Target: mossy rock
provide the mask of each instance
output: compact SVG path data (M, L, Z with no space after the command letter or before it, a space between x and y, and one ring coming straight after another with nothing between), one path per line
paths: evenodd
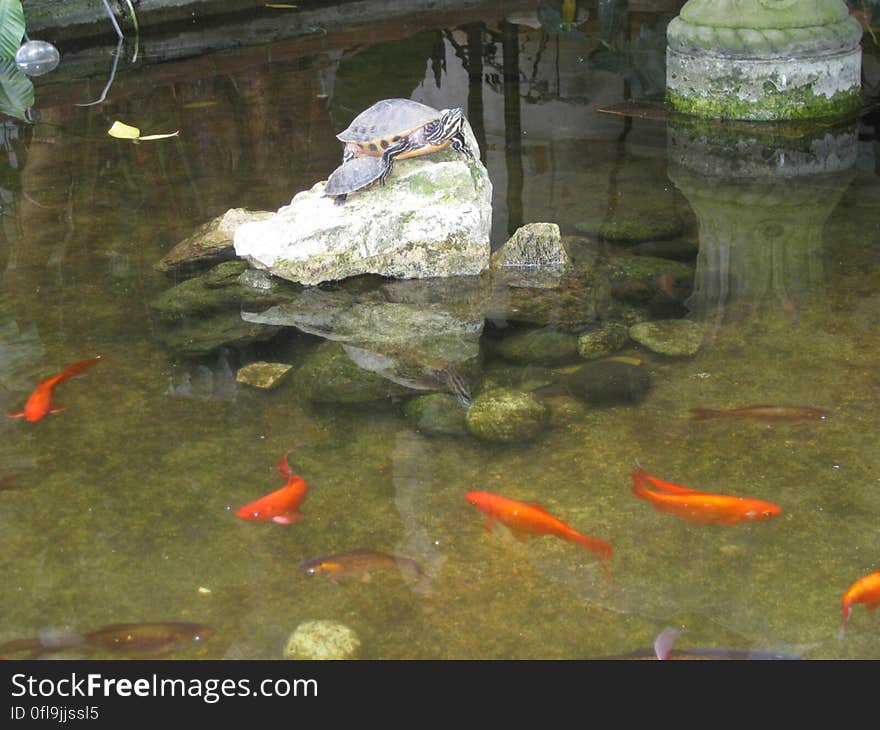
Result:
M634 404L643 400L651 386L650 373L642 366L616 361L600 361L585 364L562 379L563 384L570 394L588 403L603 406Z
M481 440L512 443L528 442L539 436L545 428L549 419L549 412L546 406L534 395L512 389L500 388L484 392L477 396L467 414L466 422L470 433Z
M404 406L404 415L419 432L428 434L451 435L464 435L468 433L466 418L466 410L455 396L444 393L434 393L409 399Z

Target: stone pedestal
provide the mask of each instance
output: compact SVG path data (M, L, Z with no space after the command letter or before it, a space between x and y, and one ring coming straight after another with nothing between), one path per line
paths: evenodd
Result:
M861 24L851 17L843 0L689 0L667 28L667 100L675 111L700 117L748 120L795 120L846 116L859 109L861 84Z

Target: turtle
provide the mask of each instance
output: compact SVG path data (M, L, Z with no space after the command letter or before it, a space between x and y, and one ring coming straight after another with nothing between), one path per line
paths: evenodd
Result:
M379 157L355 157L346 161L335 170L329 177L324 188L324 196L334 197L337 205L343 204L348 194L369 186L379 179L384 169L383 160Z
M395 159L419 156L451 146L471 159L475 159L475 154L470 148L462 130L464 118L461 108L452 108L440 110L403 97L380 100L359 114L345 130L335 136L344 143L343 164L357 157L379 157L382 161L383 169L377 180L381 185L390 172Z

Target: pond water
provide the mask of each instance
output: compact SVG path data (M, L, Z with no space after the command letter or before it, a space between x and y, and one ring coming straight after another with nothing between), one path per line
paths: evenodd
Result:
M877 443L880 339L880 190L876 117L779 131L740 125L697 126L651 114L610 112L662 97L663 14L631 14L623 32L609 39L596 18L563 29L525 6L514 15L493 6L433 25L419 19L161 63L126 51L106 99L91 106L107 82L106 72L55 84L51 74L34 80L37 121L4 120L0 302L0 409L19 411L37 383L79 360L102 356L86 375L58 384L52 401L65 410L36 422L4 417L0 426L0 534L3 538L0 641L93 629L120 622L201 622L215 629L209 640L171 653L172 658L280 659L290 632L307 620L338 621L356 632L364 659L585 659L649 648L663 627L684 628L679 646L779 652L817 659L880 659L880 616L857 604L841 637L841 596L852 582L880 568L880 448ZM333 172L342 152L335 134L371 102L392 96L465 109L493 185L492 248L528 222L557 222L583 276L579 283L512 284L474 276L473 286L488 288L474 342L480 354L468 377L474 399L498 385L531 394L550 414L539 432L509 441L480 439L468 430L427 428L406 409L423 392L372 374L370 396L335 397L335 374L313 374L315 352L339 342L290 325L241 335L240 308L191 313L168 325L152 304L187 276L162 274L154 266L196 227L234 207L273 211ZM667 355L630 338L613 353L648 374L651 388L628 402L590 403L554 386L589 361L578 353L577 339L607 324L673 320L699 325L700 347L688 355ZM783 512L769 522L698 526L655 508L631 492L635 462L661 479L699 490L773 501ZM575 529L613 544L609 581L592 552L548 534L519 541L501 524L490 530L464 494L481 489L543 507ZM417 560L424 575L393 569L336 581L302 571L301 562L359 547ZM309 484L300 520L291 525L239 519L236 509L284 485L275 468L288 451L291 468ZM759 404L826 409L826 420L694 419L691 408L731 409ZM352 289L392 300L446 305L460 294L442 281L422 289L367 278ZM236 381L237 369L260 360L294 365L279 387L265 391ZM115 120L174 137L135 144L106 135Z

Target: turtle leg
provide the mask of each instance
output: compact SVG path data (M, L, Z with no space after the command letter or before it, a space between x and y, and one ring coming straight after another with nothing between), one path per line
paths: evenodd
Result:
M383 169L377 180L380 185L385 185L385 180L392 170L394 158L399 155L408 150L410 146L408 139L403 139L396 144L392 145L385 150L381 157Z
M346 202L347 194L341 194L336 196L335 195L334 201L335 205L342 205Z
M451 146L457 151L465 155L474 161L476 158L473 152L470 148L462 131L459 131L454 134L451 139Z

